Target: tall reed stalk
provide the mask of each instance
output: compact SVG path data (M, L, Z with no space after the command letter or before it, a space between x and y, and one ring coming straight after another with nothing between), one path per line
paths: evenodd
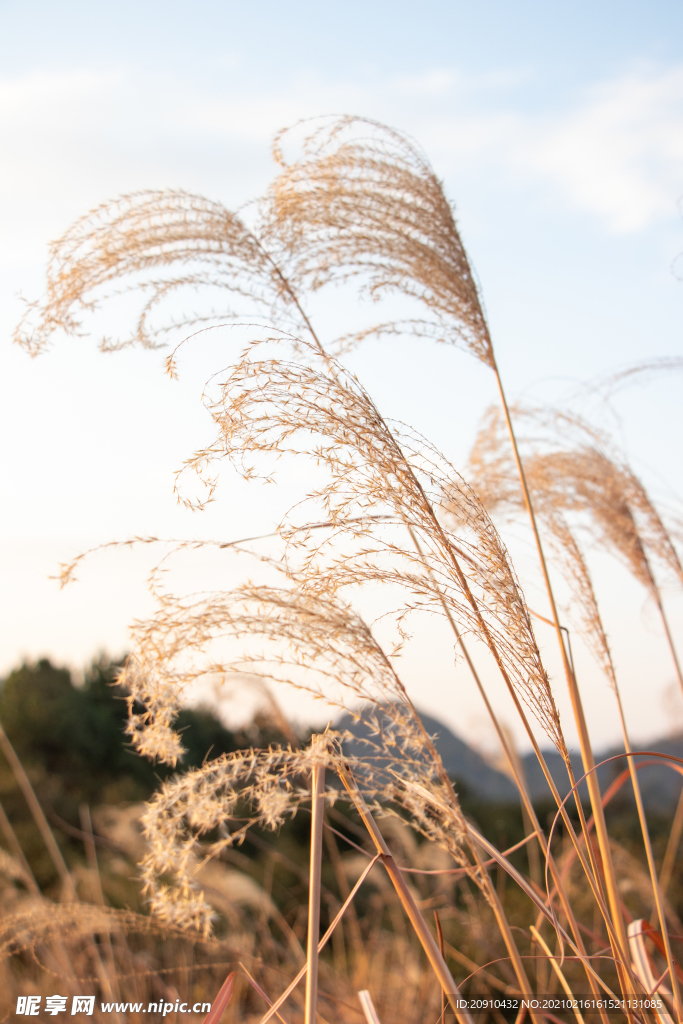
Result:
M494 358L493 365L503 410L526 507L531 525L548 598L557 641L560 649L564 671L579 739L581 753L600 851L611 917L615 931L616 941L613 946L615 958L623 990L633 996L637 996L629 969L628 940L602 803L602 798L595 768L595 762L580 694L575 674L565 644L550 576L531 496L529 490L501 377ZM578 789L574 789L576 802L589 855L591 848ZM566 764L571 786L576 784L570 760ZM593 866L596 887L600 888L600 876L595 862Z
M475 1024L468 1010L463 1009L461 993L448 967L407 886L402 874L397 866L383 837L355 782L350 770L340 767L338 771L343 784L349 793L368 831L405 911L450 1004L459 1024Z
M373 122L349 117L325 122L313 128L304 142L303 158L287 165L280 138L274 152L283 169L270 191L273 229L283 235L294 258L293 279L318 287L329 281L365 275L371 296L396 290L419 300L428 313L425 320L380 325L341 340L346 345L358 342L371 333L390 334L413 329L414 333L446 338L471 352L494 372L549 601L579 739L601 855L609 905L616 936L615 959L622 965L627 964L627 939L590 740L577 682L565 649L550 576L501 377L477 289L455 222L452 210L426 157L404 135ZM624 988L633 994L628 970L620 965ZM584 829L585 823L577 791L577 807ZM572 786L575 782L568 758L566 764ZM595 885L602 885L594 862Z
M311 775L311 825L307 954L305 1024L317 1024L318 968L318 950L320 922L321 868L322 860L325 770L324 760L319 764L314 764ZM323 751L325 744L324 735L312 738L312 749Z
M0 725L0 745L26 801L55 868L60 878L65 893L70 900L78 901L73 881L46 817L25 770L1 724Z

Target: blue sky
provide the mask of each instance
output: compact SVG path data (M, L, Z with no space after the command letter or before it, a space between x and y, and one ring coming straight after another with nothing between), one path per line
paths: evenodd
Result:
M88 340L58 341L49 353L33 362L8 342L21 308L16 293L39 296L48 243L88 208L114 195L143 188L184 187L236 207L261 191L272 172L268 146L275 130L302 117L345 111L373 117L409 132L423 144L456 204L463 237L478 272L500 362L512 395L558 400L581 382L647 358L682 355L683 288L671 268L683 245L683 223L677 203L683 192L683 7L674 3L423 2L273 3L40 2L0 0L0 401L6 450L3 474L8 494L0 534L6 569L3 667L45 652L79 665L100 646L116 653L125 647L127 622L147 609L143 559L96 561L77 587L61 595L47 577L59 562L87 545L140 532L179 536L267 527L275 518L272 503L229 484L225 505L197 522L172 504L172 470L206 434L198 397L211 357L192 358L179 385L163 379L159 354L130 352L104 358ZM388 356L386 346L369 346L351 360L384 410L421 428L461 466L481 413L494 395L487 373L464 355L405 343ZM636 466L662 500L674 502L683 490L681 377L669 374L620 392L605 419L619 434ZM604 586L606 615L624 671L627 697L642 735L655 734L676 714L666 694L672 678L651 611L628 582L595 564ZM593 729L607 740L616 731L609 701L587 663ZM434 655L425 702L442 713L450 656ZM450 725L474 728L479 711L464 689L458 712L448 711ZM671 594L672 619L683 646L682 604ZM654 694L644 713L637 702L644 685ZM643 648L628 646L642 626L649 640ZM319 311L332 324L338 309Z

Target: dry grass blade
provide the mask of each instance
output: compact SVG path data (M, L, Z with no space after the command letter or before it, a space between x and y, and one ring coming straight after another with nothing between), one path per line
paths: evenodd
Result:
M573 994L570 986L561 968L544 939L535 927L531 926L530 931L538 945L543 949L549 960L554 971L557 976L564 991L567 996L573 1003ZM584 1024L584 1019L577 1006L573 1011L578 1024Z
M637 920L630 923L628 931L629 937L629 947L635 971L645 991L648 996L663 995L667 992L670 1002L672 999L671 992L667 990L661 977L658 982L653 973L650 960L648 956L644 941L643 920ZM661 1024L673 1024L670 1014L663 1009L655 1009L656 1015Z
M347 909L351 907L353 899L379 858L379 854L369 861L338 913L321 939L318 945L318 953L322 952L334 930L342 918ZM284 992L271 1006L269 1010L261 1020L259 1024L266 1024L282 1005L307 972L308 962L306 962Z
M422 945L427 957L460 1024L473 1024L472 1018L467 1009L462 1008L459 989L410 892L369 809L363 799L349 766L340 764L337 769L344 785L351 796L358 810L396 890L400 900Z
M367 1024L380 1024L380 1022L374 1006L370 992L367 990L362 990L358 992L358 996Z
M237 972L232 970L228 975L216 996L210 1011L204 1019L203 1024L217 1024L230 1001L232 997L234 982Z

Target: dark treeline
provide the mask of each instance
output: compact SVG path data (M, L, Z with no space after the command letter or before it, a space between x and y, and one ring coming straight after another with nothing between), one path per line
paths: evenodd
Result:
M125 696L115 681L120 664L101 657L85 669L83 681L77 684L69 670L42 659L34 663L24 663L0 682L0 720L26 771L68 861L82 857L82 845L72 830L80 828L80 805L122 804L145 800L175 769L153 764L135 753L125 732L127 713ZM211 709L201 707L181 710L177 720L186 751L181 767L199 766L207 756L211 758L245 747L285 740L264 715L257 715L251 725L237 732L226 728ZM0 754L0 800L41 885L54 881L54 871L23 795L5 758Z
M0 686L0 721L25 766L38 775L59 777L64 794L79 800L95 801L145 798L170 771L166 766L154 766L134 752L125 733L127 713L125 697L115 682L119 664L103 659L93 662L86 671L82 685L76 685L69 670L55 667L45 658L34 664L25 664L10 673ZM178 723L187 752L183 762L188 766L200 765L208 752L213 757L239 748L241 739L224 727L209 709L187 709L180 712Z

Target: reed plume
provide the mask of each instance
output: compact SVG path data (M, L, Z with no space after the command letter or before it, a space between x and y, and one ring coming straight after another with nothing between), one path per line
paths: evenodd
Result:
M175 763L180 739L167 728L169 706L179 709L183 687L206 672L247 674L300 688L362 718L372 731L361 759L334 751L335 734L329 734L324 763L329 767L352 765L366 795L385 814L393 802L407 811L413 827L448 851L480 886L483 881L476 867L465 859L462 846L468 832L458 801L439 756L389 658L368 627L350 607L333 598L315 597L291 590L244 586L231 593L208 595L190 611L184 606L175 620L165 606L154 619L138 627L139 650L156 652L158 674L179 681L172 659L195 651L198 663L185 669L174 700L163 708L160 722L154 717L158 709L152 701L143 715L132 715L130 730L139 751ZM145 820L151 847L142 868L154 912L178 924L209 928L211 911L190 879L198 866L195 847L202 835L222 826L224 831L237 806L252 805L257 813L205 849L213 857L224 847L243 840L246 829L254 825L276 828L310 796L303 780L318 753L312 748L248 751L218 759L166 785L152 801ZM265 651L243 652L233 661L224 664L207 658L213 642L225 637L266 643ZM135 665L136 677L131 681L126 667L121 679L131 687L130 704L145 702L146 694L135 686L141 656L137 653L128 660ZM167 732L166 750L161 752L159 737ZM172 887L158 879L176 878Z
M270 190L270 234L283 239L291 254L291 277L315 288L331 280L358 276L374 298L387 289L416 300L428 311L427 319L388 323L340 340L355 342L372 333L409 333L445 338L466 348L494 372L527 512L531 523L581 745L581 751L605 869L611 912L617 926L622 962L626 960L627 937L620 911L616 876L612 865L593 755L580 694L562 636L551 580L504 388L472 273L454 222L452 210L428 161L405 136L377 123L345 116L322 124L305 138L302 158L287 166L277 139L274 157L284 168ZM571 782L574 774L566 761Z
M429 162L417 145L403 134L367 119L349 116L322 120L303 139L301 159L287 163L283 143L289 141L290 129L277 134L272 152L281 170L267 194L264 220L266 237L282 241L290 254L289 275L296 286L315 290L332 281L355 279L371 298L397 292L418 300L429 314L423 319L387 322L339 339L338 349L348 348L371 334L413 333L461 346L488 365L493 365L491 342L472 271L458 233L454 212Z
M275 358L259 359L257 345L229 373L206 402L218 429L216 440L193 457L186 466L204 476L216 460L227 458L249 479L258 473L254 456L274 460L289 455L304 455L324 467L330 478L307 496L302 514L307 517L293 531L291 519L285 519L289 574L306 591L335 593L339 588L371 582L396 585L408 591L414 606L443 612L443 600L463 627L481 637L558 750L566 755L557 709L535 639L530 615L503 542L477 495L432 445L416 433L385 421L359 381L332 359L322 368ZM305 532L305 523L321 520L331 525L328 536L320 544ZM416 532L425 546L422 556L406 547L405 527Z
M105 304L114 309L114 301L129 293L143 300L132 331L121 337L103 336L100 348L110 350L138 344L146 348L162 347L200 326L254 317L306 335L310 326L276 260L242 219L217 202L176 189L136 192L102 204L75 222L70 229L50 246L45 299L28 303L26 313L13 338L34 356L45 349L56 331L76 336L86 333L83 320ZM175 296L183 292L216 293L218 305L203 312L173 313Z
M659 610L682 690L683 686L677 655L665 613L661 591L655 572L655 564L679 583L683 582L683 568L670 533L644 486L624 459L605 436L575 415L548 410L517 407L514 415L525 426L519 440L524 456L525 471L538 513L547 526L550 536L559 534L559 550L572 560L566 516L573 517L591 540L615 555L652 597ZM504 426L497 409L488 410L470 457L470 472L482 499L491 510L512 513L523 509L522 497L516 481L515 467L503 443ZM578 604L587 610L590 601L583 600Z

